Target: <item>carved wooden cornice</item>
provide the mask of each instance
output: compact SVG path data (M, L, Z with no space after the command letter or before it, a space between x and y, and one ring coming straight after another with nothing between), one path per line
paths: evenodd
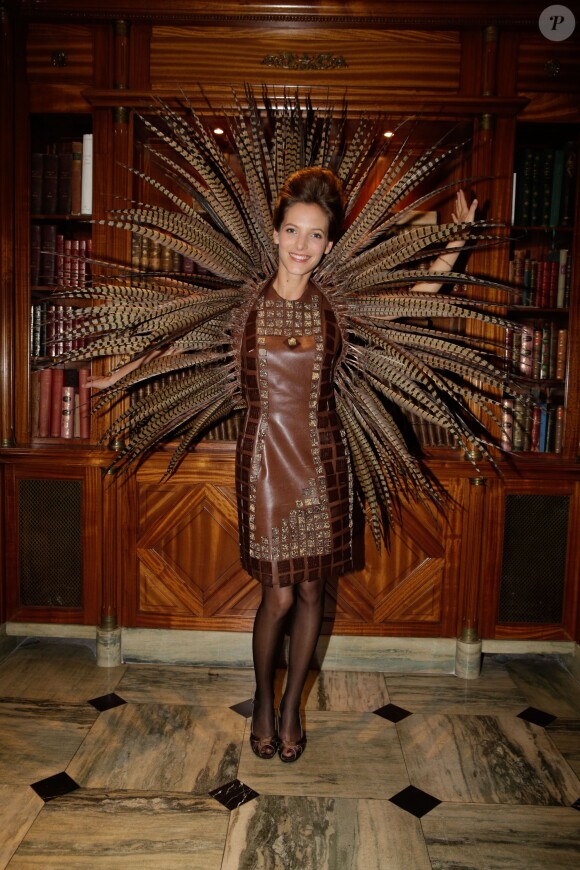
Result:
M338 0L320 0L316 2L247 2L242 5L236 0L216 0L210 4L205 0L174 0L169 4L163 0L88 0L18 0L2 0L1 6L6 6L29 20L41 21L74 20L83 22L123 19L135 22L175 25L184 24L200 26L258 26L273 25L279 28L319 26L389 29L422 29L429 28L446 29L477 28L491 25L520 29L537 29L539 16L546 5L546 0L513 0L509 2L494 0L478 3L467 0L388 0L352 0L347 4Z

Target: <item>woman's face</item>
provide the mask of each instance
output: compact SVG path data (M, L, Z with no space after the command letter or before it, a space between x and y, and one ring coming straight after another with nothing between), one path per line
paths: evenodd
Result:
M321 207L316 204L295 203L287 208L279 230L274 230L273 237L274 242L279 248L279 269L284 270L291 275L301 276L310 274L321 260L323 256L329 252L333 244L328 238L329 219Z

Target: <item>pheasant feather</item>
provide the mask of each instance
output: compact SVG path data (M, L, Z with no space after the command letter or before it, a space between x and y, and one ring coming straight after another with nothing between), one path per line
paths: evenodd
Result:
M114 405L127 392L133 397L128 409L117 418L105 436L122 435L129 439L114 464L127 468L164 440L178 439L166 472L170 475L208 427L241 408L240 343L246 319L261 290L277 269L277 251L272 238L272 210L286 176L304 166L329 166L343 182L347 227L313 276L330 301L344 341L334 373L334 394L361 500L377 546L395 517L402 497L440 503L441 492L408 447L397 420L402 415L440 429L458 446L479 445L493 465L496 442L492 432L501 431L501 395L527 401L524 390L508 380L491 339L483 346L464 328L467 323L488 324L500 330L516 327L503 320L501 308L487 300L488 291L507 290L499 283L460 271L427 273L420 265L458 240L468 248L495 241L494 226L484 221L423 226L401 226L409 211L428 202L422 185L463 148L463 143L439 142L415 155L406 138L394 150L381 135L381 124L374 118L347 119L345 105L320 107L294 93L247 89L235 96L225 122L232 160L204 117L185 102L183 112L159 101L140 118L150 139L146 146L154 167L148 174L137 167L128 169L142 186L150 187L157 205L137 201L110 212L101 223L125 230L195 261L197 275L125 269L93 260L93 285L90 289L62 287L54 300L77 299L80 305L69 339L86 345L56 356L48 364L116 355L145 361L100 395L94 409ZM409 288L422 282L469 285L471 297L418 292ZM454 321L459 332L431 325L432 319ZM443 184L429 196L445 195L453 185ZM410 125L400 124L395 131L397 141ZM142 384L157 385L149 395L143 395Z

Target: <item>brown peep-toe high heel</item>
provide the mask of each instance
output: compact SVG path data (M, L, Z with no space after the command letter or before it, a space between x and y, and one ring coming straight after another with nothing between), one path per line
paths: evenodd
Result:
M278 735L278 753L280 760L284 763L292 763L298 760L302 755L305 749L307 740L302 728L301 718L299 713L299 722L301 735L299 739L295 741L286 741ZM279 710L279 718L281 714Z
M276 736L262 738L255 735L251 731L250 736L250 745L252 750L255 755L262 759L271 759L275 756L278 749L278 740Z
M252 717L252 725L249 740L252 751L259 758L267 760L272 759L276 754L278 750L278 738L275 732L273 736L263 737L259 737L254 734L253 727L253 714Z

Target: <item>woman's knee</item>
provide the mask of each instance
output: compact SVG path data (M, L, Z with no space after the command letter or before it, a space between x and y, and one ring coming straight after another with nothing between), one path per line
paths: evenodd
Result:
M296 587L296 592L299 602L312 606L318 605L324 599L325 585L325 580L318 580L316 581L310 581L298 584Z
M294 602L294 593L292 587L263 587L261 607L266 611L271 618L278 619L284 618L288 613L292 607Z

